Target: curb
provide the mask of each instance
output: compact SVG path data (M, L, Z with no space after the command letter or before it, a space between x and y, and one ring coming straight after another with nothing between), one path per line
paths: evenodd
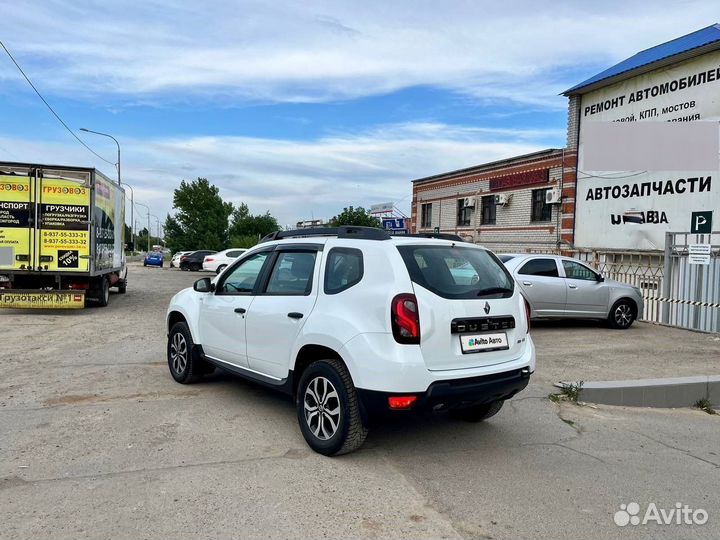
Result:
M641 407L675 408L682 407L692 407L698 400L707 399L715 406L720 406L720 376L693 376L688 377L608 381L584 382L579 394L579 401L602 404ZM554 385L561 388L570 383L561 382Z

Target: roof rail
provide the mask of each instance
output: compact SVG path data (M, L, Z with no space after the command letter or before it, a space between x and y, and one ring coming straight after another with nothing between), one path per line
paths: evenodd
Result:
M377 228L360 226L340 226L338 227L322 227L280 231L276 231L267 235L261 239L259 243L269 242L270 241L291 238L299 238L317 236L336 236L339 238L349 238L373 240L387 240L391 237L385 230Z
M458 235L446 233L413 233L411 234L407 234L402 236L440 239L458 242L467 242Z

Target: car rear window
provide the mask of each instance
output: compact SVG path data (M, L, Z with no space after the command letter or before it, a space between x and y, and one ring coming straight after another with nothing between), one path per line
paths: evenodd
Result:
M398 247L413 282L444 298L453 299L504 298L512 296L514 288L513 279L495 255L483 249L457 246L408 245Z

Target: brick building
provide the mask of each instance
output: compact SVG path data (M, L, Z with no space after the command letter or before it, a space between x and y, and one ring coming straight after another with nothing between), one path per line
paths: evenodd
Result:
M542 151L414 180L411 213L412 228L414 232L434 232L452 233L499 251L545 251L572 244L575 195L576 151L564 149L548 149Z

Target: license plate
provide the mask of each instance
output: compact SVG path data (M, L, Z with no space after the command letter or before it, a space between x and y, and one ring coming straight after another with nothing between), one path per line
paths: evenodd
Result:
M501 333L483 334L463 336L460 336L461 347L463 353L479 352L495 350L509 349L506 332Z
M0 308L41 309L79 309L84 307L84 292L3 292L0 292Z

